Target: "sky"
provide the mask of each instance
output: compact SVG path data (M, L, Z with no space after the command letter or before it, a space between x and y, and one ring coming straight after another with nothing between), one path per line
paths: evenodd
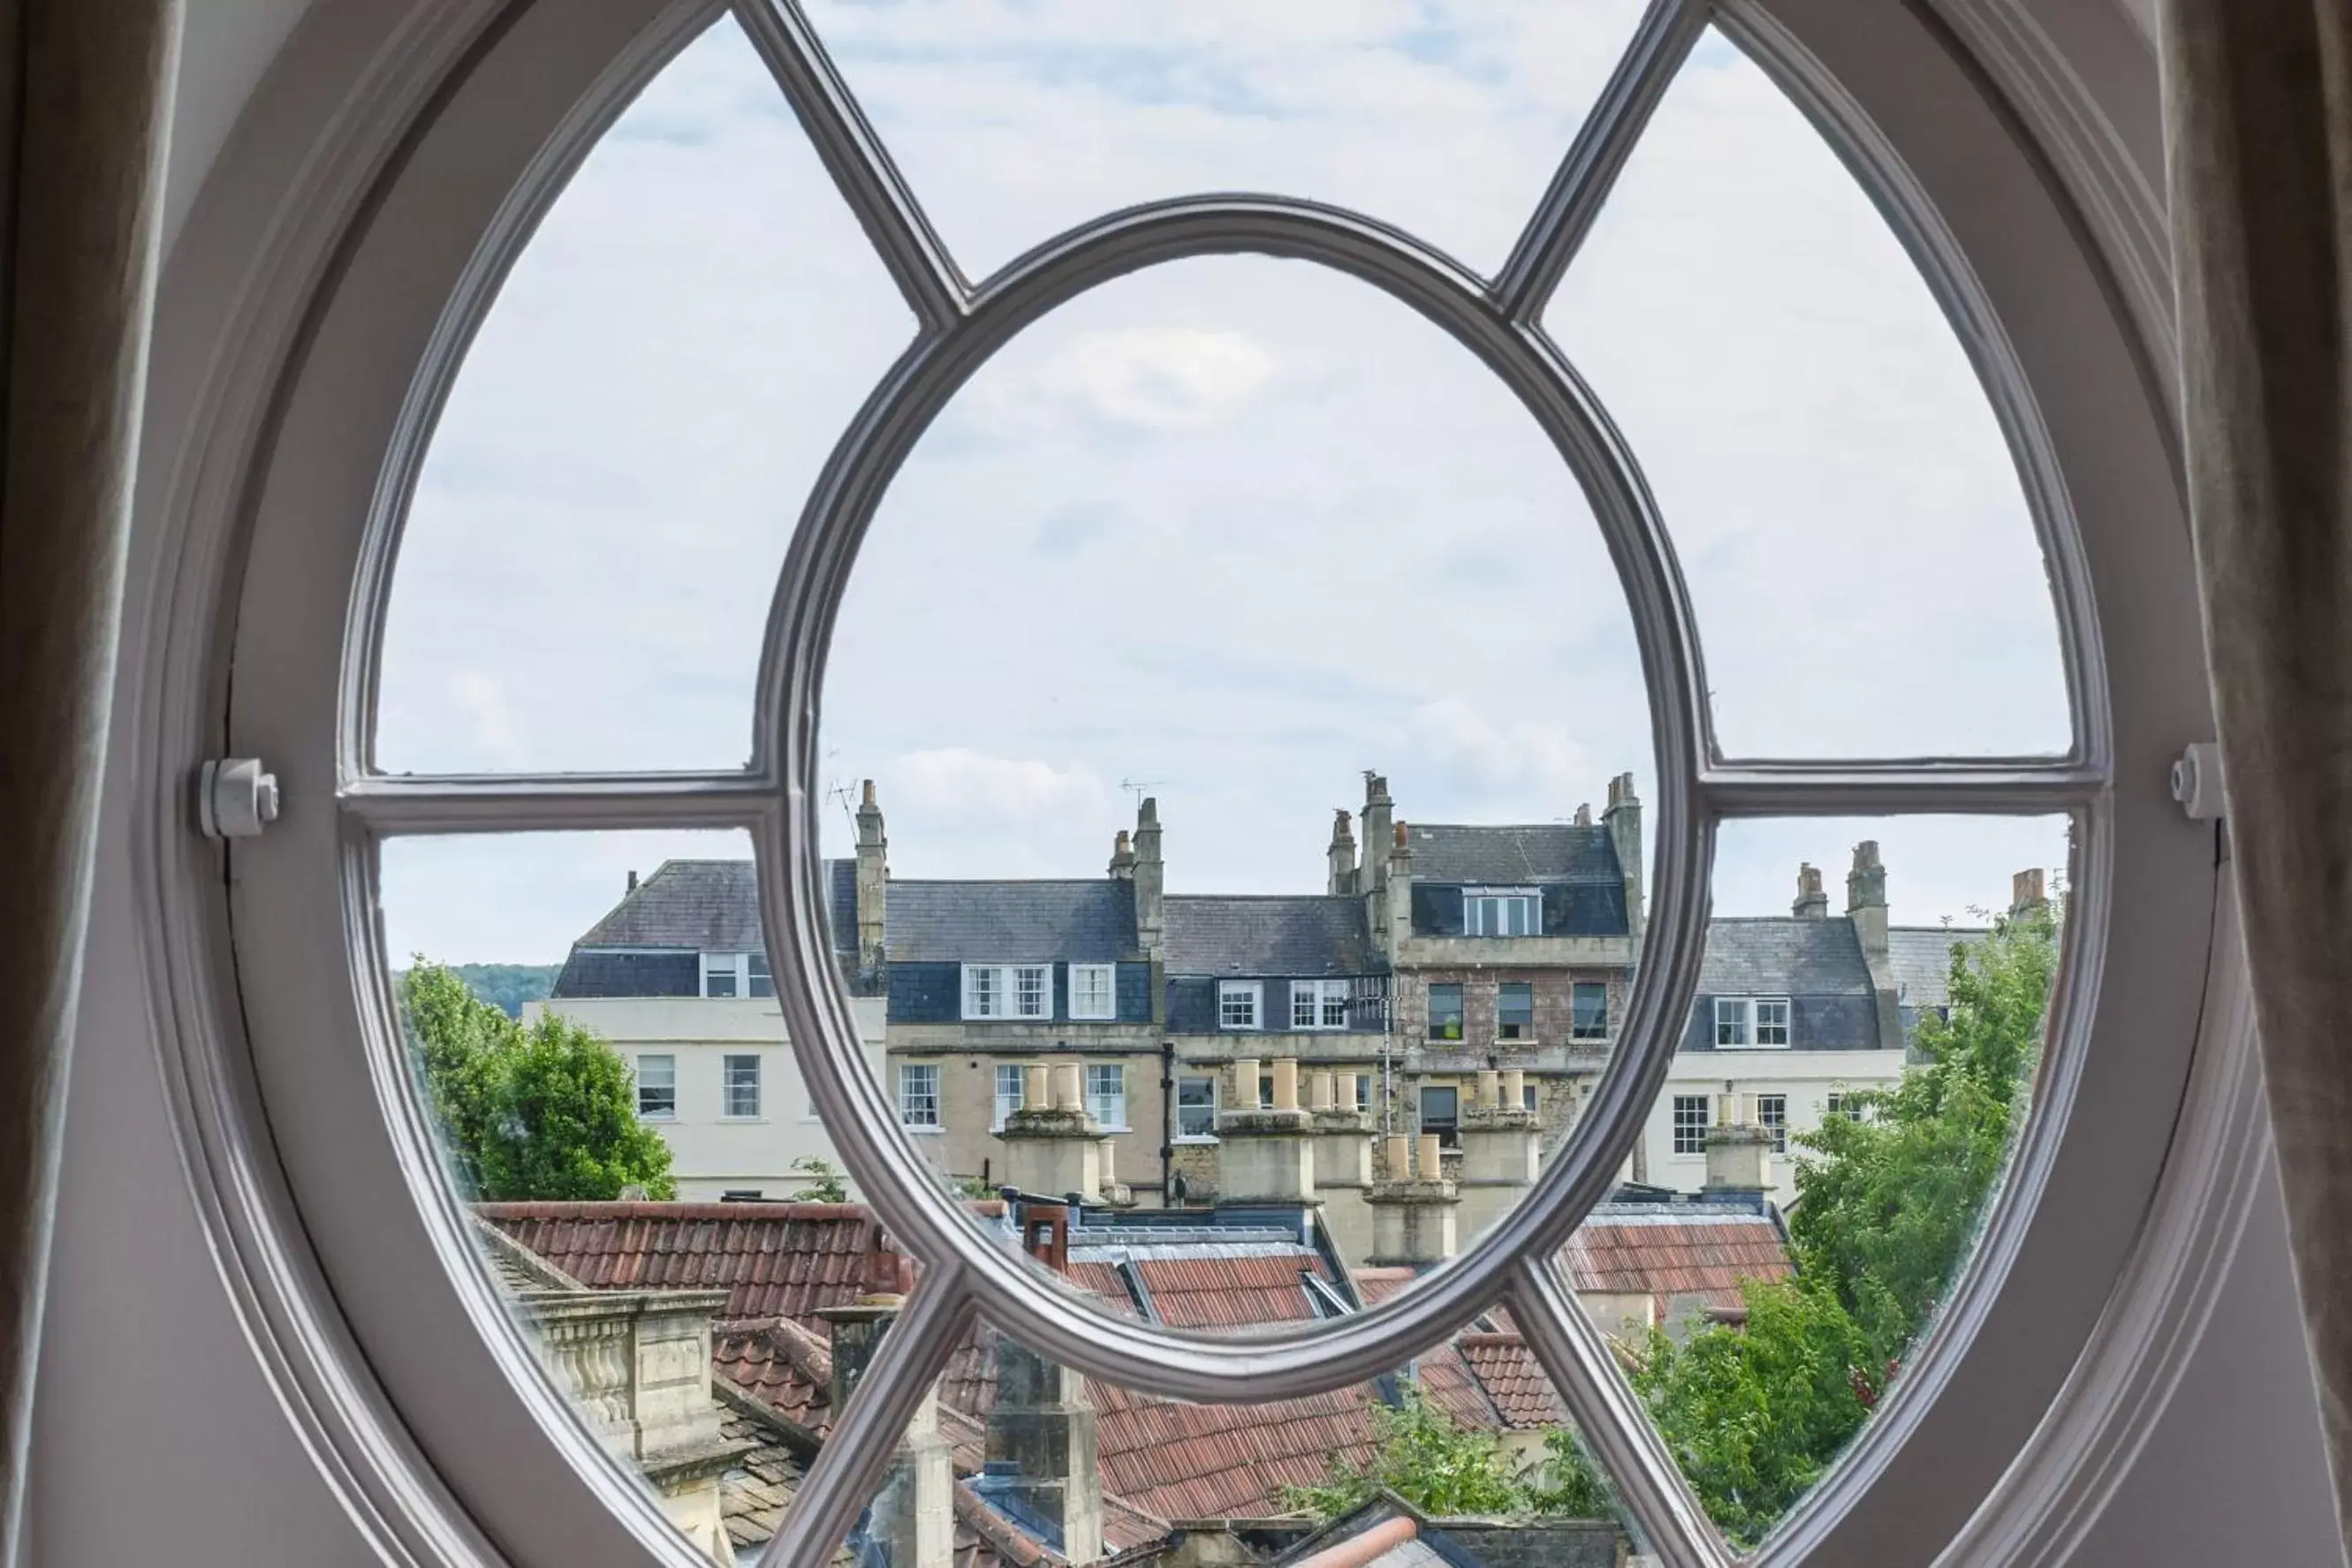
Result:
M1360 804L1363 769L1385 772L1402 818L1426 821L1565 821L1624 770L1654 800L1648 715L1622 595L1577 484L1522 409L1444 334L1370 287L1306 263L1234 256L1175 263L1106 285L1028 328L959 392L890 486L860 558L832 647L820 716L827 789L877 779L898 876L1096 876L1141 792L1159 799L1172 892L1319 890L1333 809ZM724 18L659 75L591 152L520 257L464 361L429 449L397 563L384 650L377 755L393 770L730 767L747 756L758 645L787 539L826 453L915 326L734 22ZM1719 736L1733 754L1851 756L2058 751L2069 727L2048 582L2012 461L1962 345L1867 193L1758 68L1710 34L1675 80L1543 321L1623 430L1658 500L1695 604ZM1634 23L1633 4L1109 4L1100 0L824 0L810 14L952 253L975 279L1069 225L1134 201L1213 190L1263 189L1347 204L1419 235L1484 273L1501 262ZM563 834L387 845L386 940L449 961L550 962L666 855L748 853L732 835ZM1735 824L1720 841L1713 906L1726 915L1784 912L1802 859L1838 886L1856 840L1881 841L1896 921L1927 925L2005 901L2011 871L2065 863L2062 821L1918 819ZM840 800L825 808L828 853L849 838Z

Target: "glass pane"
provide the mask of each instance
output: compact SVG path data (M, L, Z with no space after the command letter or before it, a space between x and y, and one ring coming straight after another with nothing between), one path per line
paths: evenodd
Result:
M808 12L962 268L978 278L1066 228L1133 203L1218 191L1256 191L1337 203L1413 231L1487 274L1499 267L1632 33L1642 6L1633 0L1576 0L1537 6L1470 0L1311 7L1217 2L1170 7L1134 0L926 0L914 4L817 0Z
M2015 465L1963 345L1879 210L1831 147L1757 66L1710 33L1670 89L1545 319L1549 330L1591 380L1642 463L1673 536L1696 606L1720 742L1729 755L2021 754L2063 751L2072 734L2047 574Z
M1735 1543L1754 1544L1834 1463L1905 1374L1973 1244L2031 1103L2064 910L2069 835L2064 819L1906 819L1739 822L1723 828L1704 965L1685 1032L1623 1185L1580 1228L1567 1260L1585 1310L1622 1345L1635 1385L1706 1510ZM1734 1044L1718 1044L1727 1016L1744 1021Z
M1353 280L1298 264L1229 257L1175 264L1105 287L1036 325L981 371L917 448L877 513L837 625L822 714L836 929L858 929L853 988L887 1001L890 1060L937 1074L924 1147L959 1184L1200 1216L1241 1200L1313 1216L1298 1251L1336 1273L1374 1261L1425 1267L1465 1248L1528 1189L1543 1154L1570 1125L1609 1041L1572 1035L1575 987L1625 985L1643 902L1648 713L1618 583L1580 494L1557 455L1496 380L1423 319ZM1123 1126L1103 1124L1086 1074L1115 1061L1127 1069ZM1069 1006L1072 971L1109 966L1114 1005L1100 1018ZM1026 1110L997 1123L996 1071L1023 1066ZM1053 970L1034 1015L1015 1007L1017 977L1036 964ZM1163 1077L1195 1084L1171 1105Z
M748 758L759 643L784 547L810 486L844 425L911 333L911 319L738 27L723 20L659 75L591 152L523 250L465 358L432 439L402 539L385 630L376 745L380 765L394 771L733 767Z

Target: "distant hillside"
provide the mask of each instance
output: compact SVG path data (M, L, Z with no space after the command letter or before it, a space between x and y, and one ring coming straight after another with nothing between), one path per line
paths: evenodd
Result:
M547 998L562 966L556 965L489 964L457 964L449 967L479 999L499 1008L510 1017L519 1017L525 1003Z

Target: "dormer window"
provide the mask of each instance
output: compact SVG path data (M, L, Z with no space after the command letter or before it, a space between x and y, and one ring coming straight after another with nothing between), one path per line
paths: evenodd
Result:
M1464 891L1464 935L1488 937L1517 937L1541 935L1541 896L1533 889L1470 888Z
M1787 1049L1790 1044L1791 1002L1786 998L1717 998L1715 1003L1715 1045L1719 1049Z
M962 966L962 1017L968 1020L1006 1019L1050 1019L1053 1015L1053 988L1050 965L967 965Z

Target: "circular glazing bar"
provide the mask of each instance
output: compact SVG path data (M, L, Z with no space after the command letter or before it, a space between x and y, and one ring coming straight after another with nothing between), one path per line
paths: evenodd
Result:
M1511 319L1473 276L1411 237L1360 215L1299 200L1221 195L1142 205L1082 226L1034 251L989 281L967 317L919 340L872 394L837 446L808 503L782 569L762 657L756 721L782 741L782 812L754 825L761 893L782 1009L821 1112L849 1166L899 1239L930 1262L954 1261L1003 1329L1087 1374L1162 1396L1233 1402L1308 1395L1389 1371L1500 1296L1517 1257L1555 1250L1611 1184L1666 1074L1702 950L1712 835L1697 807L1703 680L1686 595L1653 500L1625 444L1580 377L1543 334ZM1466 1256L1364 1315L1244 1338L1177 1333L1112 1317L1043 1281L948 1203L866 1066L835 967L824 907L817 821L818 706L831 632L861 541L888 485L932 419L991 354L1049 310L1105 282L1154 265L1201 256L1244 253L1313 261L1379 287L1444 329L1507 383L1559 451L1587 495L1627 596L1651 704L1659 805L1655 908L1619 1050L1582 1123L1523 1203Z

